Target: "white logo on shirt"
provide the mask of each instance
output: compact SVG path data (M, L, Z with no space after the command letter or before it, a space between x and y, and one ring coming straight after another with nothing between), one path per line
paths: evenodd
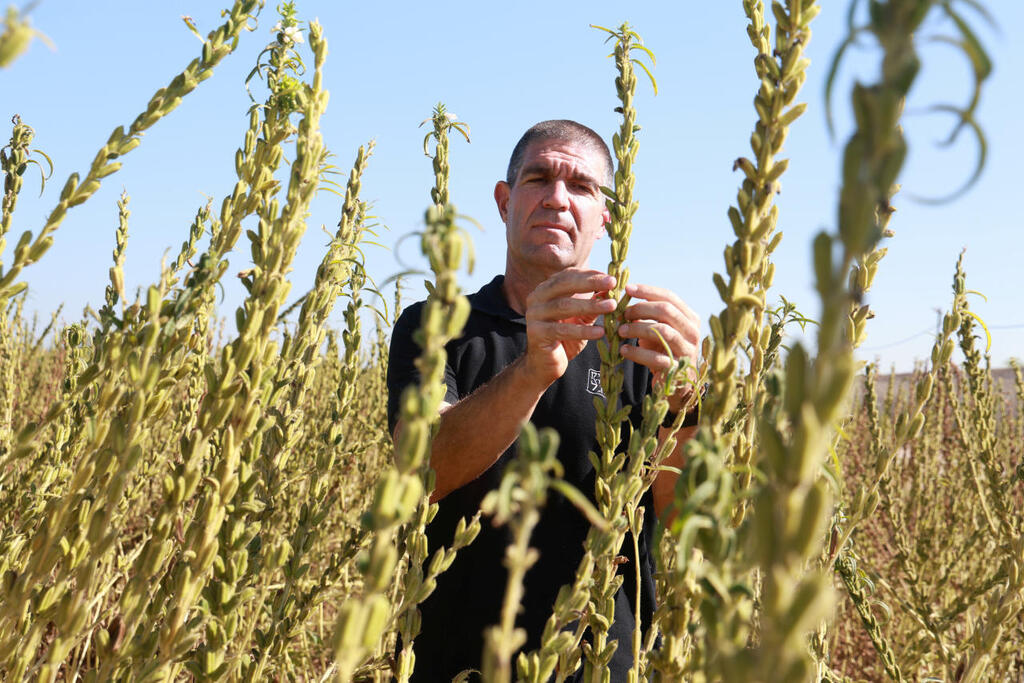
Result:
M586 389L588 393L603 397L605 396L601 386L601 377L599 369L589 369Z

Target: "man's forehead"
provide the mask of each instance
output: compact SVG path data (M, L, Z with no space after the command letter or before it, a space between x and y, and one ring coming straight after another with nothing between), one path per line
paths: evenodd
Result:
M589 177L599 181L603 175L602 170L604 164L603 155L593 144L549 138L532 141L527 148L521 172L551 171L568 172L572 175Z

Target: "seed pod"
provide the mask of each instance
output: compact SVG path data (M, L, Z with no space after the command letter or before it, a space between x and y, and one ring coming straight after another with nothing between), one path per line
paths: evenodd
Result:
M933 376L930 374L925 374L917 384L915 392L915 398L918 405L923 405L929 398L931 394L933 381Z

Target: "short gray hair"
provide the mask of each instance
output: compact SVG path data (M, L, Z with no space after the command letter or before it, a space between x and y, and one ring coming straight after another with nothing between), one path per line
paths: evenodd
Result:
M587 146L599 154L605 166L602 183L610 187L613 183L613 167L611 155L607 145L600 135L590 128L575 121L562 119L543 121L532 126L522 136L513 150L507 169L506 181L510 186L514 185L522 166L524 154L531 143L540 140L554 140Z

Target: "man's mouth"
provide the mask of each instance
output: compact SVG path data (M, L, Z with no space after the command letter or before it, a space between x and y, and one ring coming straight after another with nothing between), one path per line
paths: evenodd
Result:
M571 233L571 228L566 226L555 223L549 222L542 222L534 225L534 228L548 229L555 230L567 233Z

